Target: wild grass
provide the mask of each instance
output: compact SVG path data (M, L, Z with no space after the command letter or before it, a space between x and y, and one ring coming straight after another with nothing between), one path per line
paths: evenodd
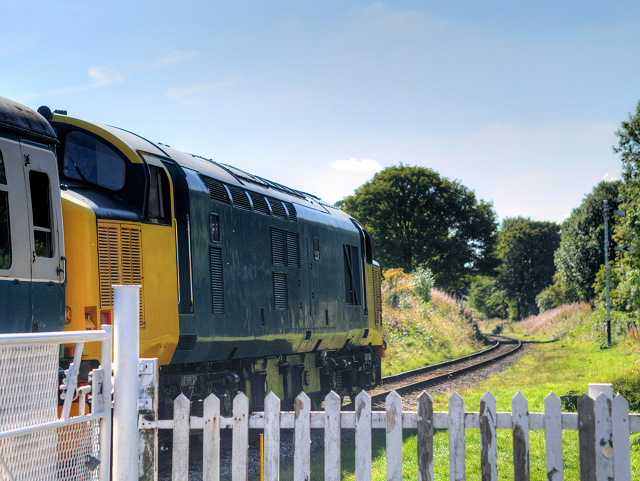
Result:
M386 355L382 364L382 375L385 376L414 369L464 355L477 350L482 347L475 338L471 316L453 297L437 289L431 289L430 301L426 302L414 295L411 288L411 277L398 270L391 272L385 272L385 282L383 282L383 323L387 345Z
M590 305L586 303L573 303L532 316L518 322L509 322L497 320L482 321L478 324L483 332L491 332L499 325L502 334L524 340L546 341L577 333L577 329L582 335L590 330L580 329L584 324L592 325L589 321L592 317L592 310Z

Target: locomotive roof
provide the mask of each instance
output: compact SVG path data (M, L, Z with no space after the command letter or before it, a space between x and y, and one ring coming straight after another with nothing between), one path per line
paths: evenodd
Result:
M34 140L51 144L58 144L55 132L47 120L37 112L25 106L4 97L0 97L0 127L13 133Z
M315 196L305 193L248 173L232 166L216 162L200 156L179 151L163 144L151 141L139 135L121 128L111 126L107 126L72 118L65 115L54 115L52 120L66 123L77 124L82 127L100 131L112 141L116 140L125 144L134 152L147 153L171 160L182 167L187 168L229 184L234 185L256 192L271 196L313 209L325 213L348 217L344 212L334 207ZM142 161L127 153L128 157L135 162Z
M174 161L182 167L188 168L230 184L242 187L265 194L275 196L328 213L327 207L333 207L317 197L249 173L230 165L217 162L211 159L177 150L166 145L150 141L142 136L120 128L108 126L102 127L119 137L135 150L141 151L168 158Z

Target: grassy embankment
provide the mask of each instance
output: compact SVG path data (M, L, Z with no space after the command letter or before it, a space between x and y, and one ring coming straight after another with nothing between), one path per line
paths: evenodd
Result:
M385 272L386 279L382 287L384 304L383 311L383 322L386 340L388 344L382 367L382 375L385 376L414 369L464 355L478 350L483 347L475 338L470 314L457 305L454 298L443 292L436 289L431 290L431 302L423 302L411 293L410 277L395 270Z

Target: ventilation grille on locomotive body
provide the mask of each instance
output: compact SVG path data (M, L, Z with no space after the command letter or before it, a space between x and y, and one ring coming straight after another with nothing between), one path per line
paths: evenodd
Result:
M98 221L98 252L100 295L101 309L113 309L113 292L112 285L140 285L139 325L145 327L144 310L144 288L142 266L141 230L139 227L108 222Z
M381 271L379 267L375 266L373 268L373 279L374 301L374 319L376 325L382 325L382 309L381 286Z
M266 215L270 215L277 218L297 222L297 213L293 203L262 195L253 191L249 191L236 186L226 184L207 176L201 175L209 190L211 200L230 205L232 200L234 207L256 212Z
M212 312L215 314L225 314L224 299L224 289L222 259L222 248L210 246L210 266L211 274L212 296Z

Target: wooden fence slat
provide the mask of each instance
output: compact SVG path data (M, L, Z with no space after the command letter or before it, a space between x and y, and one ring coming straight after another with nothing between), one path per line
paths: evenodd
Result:
M240 392L233 400L233 411L232 452L232 481L246 481L248 476L248 421L249 403L248 399L244 393ZM175 478L178 479L187 479L185 478Z
M519 391L512 399L512 418L513 440L514 478L515 481L530 481L529 447L529 418L528 401Z
M579 447L580 477L580 481L596 481L595 452L595 429L594 406L594 400L584 393L577 401L578 419Z
M371 400L369 395L364 390L356 397L355 404L356 423L355 426L355 444L356 458L355 463L356 477L356 481L370 481L371 477L372 443L371 445Z
M613 480L614 476L613 461L613 438L611 418L611 407L612 400L605 394L600 394L595 400L594 404L595 426L595 438L596 444L595 448L596 456L596 478L599 480Z
M464 402L463 398L455 391L449 398L449 414L448 418L449 426L449 468L451 481L465 481L465 451Z
M220 401L214 394L210 394L205 400L203 404L203 418L204 422L203 433L203 481L219 481L220 475Z
M418 481L434 481L433 451L433 436L434 432L433 417L433 398L424 390L418 399L417 443L418 457Z
M341 475L341 400L339 395L332 390L325 398L324 426L325 460L324 458L325 474L325 481L340 481Z
M561 408L561 401L554 393L550 393L545 399L544 427L545 433L545 445L546 459L547 481L563 481L563 465L562 430L561 419L562 415Z
M138 414L148 421L158 421L158 359L140 359L138 373L139 401ZM158 481L158 429L139 429L138 434L138 481ZM101 401L101 396L94 395L92 410L97 412L105 408L96 404ZM94 384L93 393L97 392L95 384L98 371L94 371Z
M180 394L174 401L174 408L173 417L174 425L173 429L172 474L172 480L184 480L188 479L189 460L190 408L190 401L184 394Z
M386 440L386 469L388 481L402 481L402 441L403 437L402 426L402 400L400 396L396 391L392 391L386 398L386 413L387 417Z
M480 426L481 448L481 477L482 481L497 481L497 431L496 402L495 397L487 391L480 400Z
M264 471L264 481L278 481L280 473L280 399L271 391L266 398L264 404L264 457L263 461Z
M630 438L628 406L628 402L619 394L613 399L612 406L612 419L613 437L614 459L614 476L616 481L631 481L630 458Z
M310 477L310 420L311 402L306 393L302 392L295 398L295 414L296 418L294 436L294 481L308 481Z

